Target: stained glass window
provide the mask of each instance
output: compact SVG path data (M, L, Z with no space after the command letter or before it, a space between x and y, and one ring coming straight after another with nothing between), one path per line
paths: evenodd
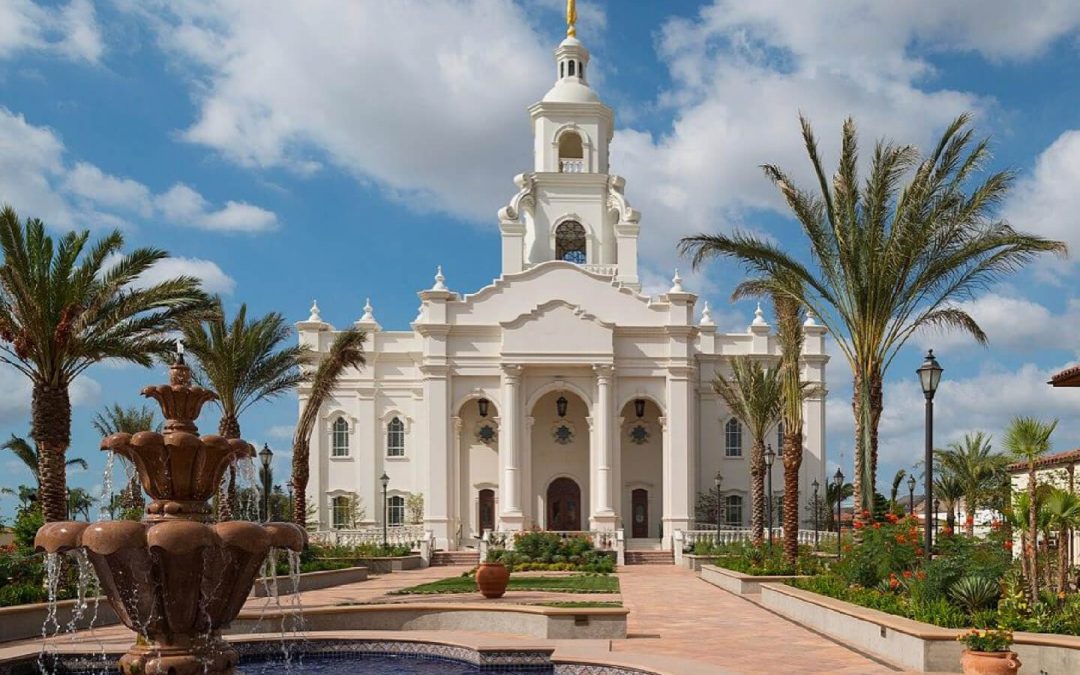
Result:
M567 221L560 224L556 229L556 259L583 265L587 261L586 236L585 228L577 221Z

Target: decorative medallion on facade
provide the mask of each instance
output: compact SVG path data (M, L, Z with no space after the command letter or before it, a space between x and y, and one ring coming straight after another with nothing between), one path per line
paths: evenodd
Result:
M644 424L636 424L629 429L629 437L632 442L638 445L642 445L648 442L650 435L649 431Z
M497 432L493 425L489 423L484 423L479 425L476 432L477 439L484 444L489 445L493 443L497 438Z
M574 434L574 429L568 423L560 422L554 425L552 432L553 440L560 445L567 445L573 442Z

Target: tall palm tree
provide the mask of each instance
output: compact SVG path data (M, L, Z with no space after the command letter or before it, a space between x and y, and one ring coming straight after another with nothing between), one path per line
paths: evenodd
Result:
M181 320L209 309L208 300L194 277L181 276L158 283L139 283L142 275L168 255L163 251L144 247L123 255L124 236L115 230L88 247L89 231L69 232L55 241L45 233L43 221L28 218L23 224L13 209L6 206L0 212L0 248L4 258L0 271L0 361L13 367L32 381L31 434L39 449L40 496L46 521L63 520L67 514L65 454L70 443L71 413L69 386L85 369L103 360L116 359L150 367L154 357L166 355L172 347L165 334L177 327Z
M806 398L820 393L820 388L803 382L801 378L801 358L804 340L803 325L804 316L800 304L790 296L782 295L773 298L777 319L777 337L781 354L779 372L781 399L778 413L783 429L782 459L784 468L784 500L783 507L784 553L787 561L792 567L796 564L798 556L799 503L799 472L803 457L803 403Z
M817 180L814 189L800 189L779 166L764 165L764 172L775 184L805 233L812 265L803 264L804 257L784 250L774 241L749 232L692 236L682 239L680 250L692 254L695 267L718 255L738 259L753 276L736 288L735 297L787 294L815 313L835 338L852 371L855 426L855 504L871 512L877 467L878 427L883 408L882 380L896 355L915 331L929 327L960 329L984 344L988 338L972 317L954 303L1025 265L1042 252L1066 253L1065 243L1015 231L1010 225L994 217L993 210L1014 183L1012 172L996 172L979 181L976 174L987 161L988 141L975 142L965 114L950 124L928 156L922 157L915 148L882 141L876 144L867 180L860 180L856 128L851 118L844 122L839 167L832 179L826 174L809 121L801 117L803 141Z
M1027 491L1029 496L1028 529L1028 537L1025 543L1025 553L1029 559L1031 603L1038 603L1037 544L1038 540L1037 487L1036 461L1051 449L1050 437L1058 424L1058 419L1047 422L1028 416L1021 416L1013 419L1005 430L1004 447L1017 459L1026 462L1028 471L1028 480Z
M306 490L309 477L309 441L320 409L330 396L342 374L350 368L358 368L366 364L363 347L367 333L356 328L349 328L337 334L326 355L321 358L310 379L311 384L293 437L292 477L293 495L293 522L302 526L306 525L307 513Z
M837 504L840 503L853 496L853 484L849 482L845 483L841 486L837 486L831 479L826 482L826 502L828 510L827 529L834 529L836 526L834 519L836 515Z
M1057 564L1057 588L1060 598L1067 591L1067 576L1069 565L1069 548L1070 536L1074 529L1080 526L1080 496L1072 492L1054 487L1050 491L1044 501L1043 507L1046 513L1050 530L1056 533L1058 557Z
M162 423L156 421L155 411L148 405L124 407L115 403L96 414L90 425L104 438L116 433L125 433L134 434L145 430L161 431ZM119 504L126 512L131 513L141 510L145 503L137 474L127 460L118 455L128 469L126 473L130 476L127 485L121 492Z
M907 474L904 469L898 469L893 478L891 483L890 490L889 508L890 512L895 512L900 486Z
M202 385L214 390L219 396L215 401L221 412L219 434L227 438L241 438L239 416L257 402L272 399L294 389L303 379L299 361L305 349L297 345L284 346L293 331L280 313L274 312L249 320L246 305L242 304L231 322L227 323L220 297L214 297L215 315L202 322L189 322L183 326L183 335L188 351L196 357L199 366L194 370L194 378ZM236 500L236 468L230 465L227 491L218 500L218 517L222 520L231 519Z
M90 509L96 501L87 490L80 488L71 488L68 492L67 499L68 519L75 519L77 515L81 514L86 521L90 521Z
M32 472L39 489L40 485L38 470L40 460L38 451L24 438L12 434L10 439L1 445L0 449L9 450ZM88 464L85 459L79 458L65 460L65 467L78 466L84 470L88 470Z
M760 546L763 537L765 497L764 492L764 464L765 438L767 431L775 425L779 417L782 392L779 367L764 367L760 362L749 356L736 356L731 359L732 375L731 379L719 374L713 382L713 388L726 405L733 416L746 427L751 436L751 485L752 515L751 526L754 543Z
M939 499L946 509L946 527L955 532L956 522L956 513L960 502L964 495L964 486L954 475L943 473L934 477L934 496Z
M935 472L945 472L955 477L963 486L965 507L968 515L965 527L969 536L974 534L973 515L999 483L1008 462L1008 457L993 451L990 435L980 432L965 434L963 441L950 443L945 449L936 449L934 453Z

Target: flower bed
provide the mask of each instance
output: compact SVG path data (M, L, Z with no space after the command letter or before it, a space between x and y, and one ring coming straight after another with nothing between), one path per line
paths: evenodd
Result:
M571 537L565 538L553 533L536 531L515 534L513 550L489 549L487 562L501 562L511 571L579 571L601 573L610 573L615 571L615 559L610 553L595 549L590 539L586 537Z

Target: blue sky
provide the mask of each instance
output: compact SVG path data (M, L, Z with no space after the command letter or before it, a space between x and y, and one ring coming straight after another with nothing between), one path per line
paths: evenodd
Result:
M562 35L562 0L331 1L315 3L114 1L52 3L0 2L0 199L56 228L124 229L130 245L161 245L177 258L156 274L195 273L233 309L245 301L256 313L277 310L298 321L317 297L324 318L339 326L358 319L368 295L384 328L406 328L439 263L453 290L474 291L500 272L496 211L513 193L512 176L530 166L531 143L526 106L544 94L555 75L550 52ZM866 149L880 135L926 147L955 115L971 110L980 132L993 138L993 168L1015 168L1019 183L1001 211L1020 228L1065 240L1080 252L1080 77L1080 5L1072 1L838 2L628 2L581 0L579 36L593 52L592 83L617 113L612 169L627 178L627 198L642 211L643 267L647 290L661 289L678 264L724 328L744 331L753 308L726 300L741 272L724 264L688 275L674 248L680 235L748 226L799 248L800 236L757 165L777 162L802 181L809 175L797 135L799 110L813 121L831 166L844 116L855 117ZM921 399L912 373L926 347L935 347L947 371L938 401L940 442L979 428L996 434L1018 412L1062 417L1056 449L1080 447L1080 391L1053 391L1044 384L1048 374L1080 358L1080 297L1075 256L1068 261L1045 261L966 302L992 340L987 350L954 335L919 335L889 372L882 432L882 482L921 456ZM90 370L74 388L73 455L90 459L91 471L72 473L71 484L97 489L104 463L88 421L104 404L138 402L137 390L163 373L105 365ZM829 454L851 472L850 376L839 354L830 367ZM254 408L242 422L246 437L278 447L282 477L296 401L288 399ZM0 433L26 433L30 389L14 371L0 369ZM13 458L0 456L6 487L30 481Z

